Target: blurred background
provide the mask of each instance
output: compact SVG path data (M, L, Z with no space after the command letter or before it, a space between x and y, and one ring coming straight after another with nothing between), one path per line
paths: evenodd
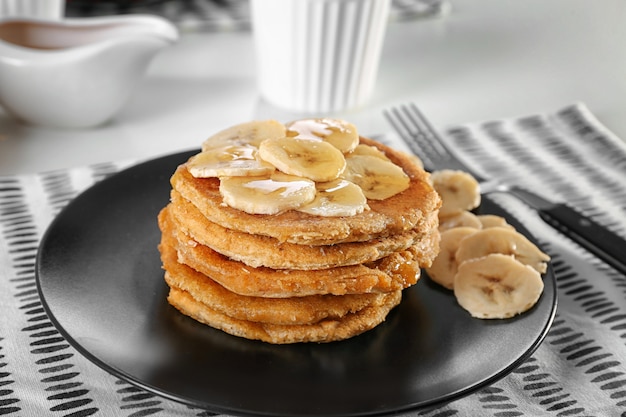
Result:
M136 13L146 13L159 15L168 19L176 24L183 31L249 30L249 0L66 0L65 16L71 17L98 16L104 15ZM413 19L443 14L447 11L448 3L442 0L392 0L391 20Z

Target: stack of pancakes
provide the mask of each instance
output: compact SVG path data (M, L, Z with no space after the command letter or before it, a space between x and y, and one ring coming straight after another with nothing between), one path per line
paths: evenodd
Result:
M170 288L168 301L182 313L198 321L236 336L273 343L326 342L346 339L369 330L384 321L389 311L401 301L402 290L416 283L420 276L420 268L430 266L438 251L439 236L437 212L441 203L439 197L428 182L428 175L410 156L368 139L361 138L361 142L376 147L409 175L409 189L384 200L368 201L369 210L353 216L321 217L293 210L271 215L250 214L225 205L219 193L219 178L197 178L191 175L186 164L180 165L171 178L171 201L160 213L158 219L163 238L159 245L166 281Z

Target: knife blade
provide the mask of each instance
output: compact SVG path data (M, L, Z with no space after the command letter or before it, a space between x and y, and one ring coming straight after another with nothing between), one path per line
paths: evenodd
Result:
M577 210L562 202L553 202L535 193L516 186L511 186L501 189L496 188L490 189L488 182L482 184L485 194L496 192L505 192L513 195L535 210L545 222L611 266L622 274L626 275L626 240Z

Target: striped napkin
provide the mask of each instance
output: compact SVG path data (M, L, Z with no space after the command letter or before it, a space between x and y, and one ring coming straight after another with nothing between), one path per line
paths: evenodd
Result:
M56 214L80 192L96 182L139 161L125 161L29 175L0 177L0 415L17 416L212 416L216 414L177 403L145 391L105 372L87 360L64 340L45 313L37 291L34 271L37 248L43 233ZM626 416L626 278L541 221L533 211L510 196L498 195L493 198L524 224L552 257L558 292L558 309L554 323L544 342L533 355L511 373L491 386L437 409L406 414L417 416ZM621 236L626 236L626 144L601 125L583 104L575 104L549 113L449 127L443 133L472 166L479 167L486 174L521 184L549 197L569 202ZM393 146L404 146L398 137L390 133L382 139Z

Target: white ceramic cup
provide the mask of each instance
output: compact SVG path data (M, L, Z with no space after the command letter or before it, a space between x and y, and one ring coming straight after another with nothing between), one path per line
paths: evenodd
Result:
M382 46L389 16L390 0L251 0L251 12L257 60L259 90L264 99L278 107L300 113L326 113L347 110L364 104L371 95L375 86Z
M64 13L65 4L65 0L0 0L0 18L17 17L49 19L58 19L62 17Z

